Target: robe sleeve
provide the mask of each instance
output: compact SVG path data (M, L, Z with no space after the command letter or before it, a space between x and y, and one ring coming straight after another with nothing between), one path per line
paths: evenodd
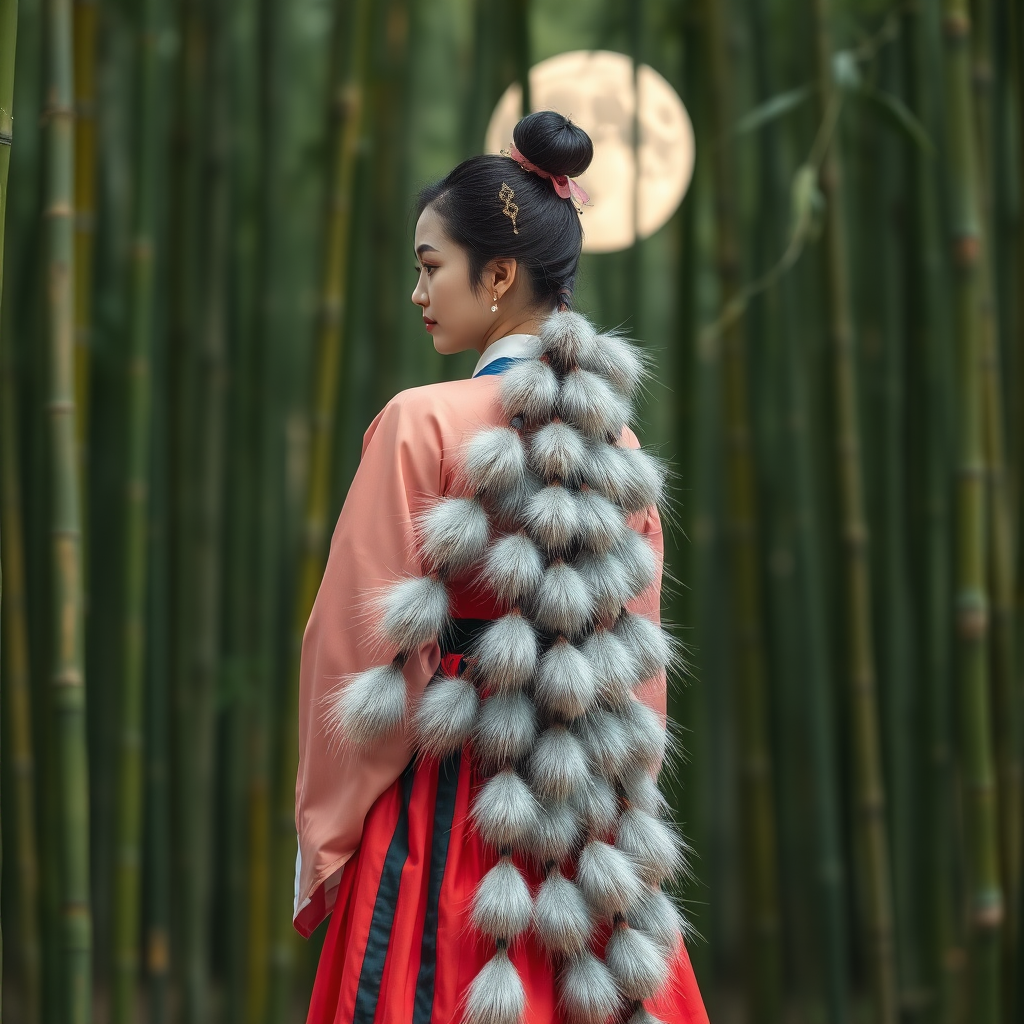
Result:
M299 753L295 812L298 843L293 924L306 937L333 908L342 869L358 846L366 814L379 795L399 776L413 754L408 735L400 734L366 752L355 754L328 740L323 723L324 698L347 677L389 660L396 654L373 639L373 599L382 588L396 580L423 572L414 534L414 517L441 494L444 475L442 429L430 409L403 392L390 401L365 433L361 460L333 532L328 561L302 641L299 692ZM438 666L441 652L436 642L424 645L404 666L410 700L415 702Z

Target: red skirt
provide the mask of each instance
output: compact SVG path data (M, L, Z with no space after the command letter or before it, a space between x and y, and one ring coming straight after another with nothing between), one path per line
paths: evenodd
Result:
M461 1024L464 1001L474 977L494 952L493 942L473 932L469 912L477 885L498 856L484 846L468 815L473 795L483 781L466 750L442 760L413 760L398 779L377 799L367 816L360 845L344 869L318 967L307 1024ZM527 992L524 1024L561 1024L551 963L533 936L528 934L514 941L509 953ZM680 942L665 989L645 1004L653 1015L667 1024L707 1024L707 1017L685 947ZM534 889L542 879L536 869L517 859L517 864ZM460 652L448 650L444 671L457 671ZM459 628L477 625L466 619L456 622ZM465 651L465 641L446 645ZM473 630L458 628L463 641Z

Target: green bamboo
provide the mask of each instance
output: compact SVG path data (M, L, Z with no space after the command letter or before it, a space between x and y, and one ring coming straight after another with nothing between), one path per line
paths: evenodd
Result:
M399 357L399 323L404 320L407 278L398 271L408 265L408 245L402 220L393 216L394 204L403 193L400 187L401 158L407 135L403 114L401 71L409 62L409 0L389 0L378 5L379 26L374 35L380 39L372 90L373 118L373 168L372 201L376 212L373 239L375 274L372 310L374 345L374 381L375 409L382 408L396 392L402 361Z
M6 841L14 848L18 930L16 963L22 996L22 1019L28 1024L39 1024L41 1008L40 941L38 911L39 873L36 833L35 757L32 731L24 543L17 443L17 398L14 383L13 345L8 332L1 332L0 339L0 455L2 462L0 518L2 525L4 582L3 629L2 638L6 661L4 680L4 716L9 745L5 753L13 784L12 807L7 816ZM0 166L0 190L6 198L5 168ZM0 8L0 24L6 29L9 12ZM3 236L3 201L0 197L0 240ZM0 252L0 274L4 255Z
M1010 491L1005 454L1005 422L1003 398L1000 309L996 258L1004 226L996 218L996 159L1003 133L995 131L996 117L993 47L994 20L991 0L974 0L972 7L971 76L978 162L978 204L982 219L981 248L977 270L980 310L982 377L986 462L988 473L987 515L989 610L989 660L992 694L1000 837L1000 858L1006 914L1004 949L1006 957L1005 984L1010 985L1020 865L1021 752L1014 670L1014 576L1015 562Z
M3 616L0 640L9 651L10 677L7 686L6 712L12 720L8 730L13 746L12 758L15 778L15 835L18 840L19 910L27 926L21 959L27 1019L36 1024L39 1011L39 948L35 901L37 882L35 862L32 782L30 771L32 762L27 679L27 632L25 623L24 562L14 424L11 346L4 333L0 330L0 401L3 407L0 491L0 547L7 570L8 593L6 605L2 600L4 574L0 567L0 612ZM14 77L18 9L17 0L0 0L0 307L2 311L6 215L11 149L13 142ZM2 967L2 937L0 933L0 963Z
M965 832L968 849L971 949L971 1019L979 1024L993 1024L1001 1019L1000 962L1001 936L1004 915L999 862L999 841L988 685L988 600L985 575L986 559L985 429L981 359L984 341L980 319L978 269L983 247L981 217L978 205L977 156L972 107L969 50L971 26L966 0L943 0L943 30L945 41L946 113L950 142L948 154L952 227L950 253L955 279L954 299L959 423L958 446L955 588L957 663L957 699L960 722L960 760L965 789Z
M231 526L225 542L225 640L222 696L219 702L223 743L219 797L224 810L219 814L223 848L221 884L223 888L222 948L224 993L222 1018L228 1024L240 1024L246 1010L247 977L249 808L247 803L249 770L249 735L256 704L257 608L255 549L259 495L257 480L260 435L256 332L257 236L259 169L257 130L256 2L238 3L233 32L232 106L235 144L230 163L232 187L232 294L229 400L229 459L225 519Z
M842 166L837 143L834 138L823 160L819 183L826 200L824 262L826 275L835 408L836 458L842 534L845 601L846 657L849 667L851 745L854 762L857 821L864 881L866 942L874 1006L874 1019L881 1024L895 1024L897 1012L892 899L876 689L867 526L864 510L863 475L858 418L855 349L842 202ZM828 26L830 6L827 0L814 0L812 5L820 116L828 116L833 100L832 60Z
M909 205L909 236L919 242L909 262L909 313L907 320L912 376L917 387L917 413L910 439L921 469L909 486L920 496L912 506L912 528L919 538L915 582L922 671L929 684L921 689L924 722L921 755L922 799L922 868L919 872L920 926L926 936L923 973L931 998L931 1021L952 1024L963 986L961 953L955 926L952 743L951 675L949 663L950 543L948 481L952 466L949 461L951 377L949 357L948 317L943 315L946 296L935 162L917 148L912 152L912 201ZM937 140L941 128L934 89L939 7L936 0L904 14L902 42L908 73L908 90L911 106L928 133Z
M221 554L225 447L226 329L229 212L228 145L230 140L228 83L229 65L228 33L231 0L206 0L204 7L208 51L205 72L205 104L203 130L203 219L202 232L203 274L198 331L198 369L195 394L198 432L195 472L195 504L187 538L191 570L195 573L191 612L191 663L185 698L190 728L180 739L182 756L177 769L189 801L188 820L182 820L190 863L189 885L182 895L187 958L184 966L183 1017L187 1024L203 1024L209 1018L210 904L213 852L213 807L216 757L215 702L221 667L220 631L223 581Z
M48 314L47 329L50 363L48 411L51 431L52 631L53 644L51 674L53 726L58 765L57 781L61 895L60 918L60 1000L66 1024L86 1024L91 1018L91 920L89 896L88 783L85 730L84 627L81 559L80 506L75 446L73 353L74 319L73 175L72 34L70 0L46 0L48 83L44 126L47 168L45 199Z
M83 535L87 537L88 491L88 439L90 372L90 344L92 309L92 273L96 218L95 208L96 186L96 64L97 0L73 0L74 94L75 125L74 236L75 280L74 284L75 320L74 356L77 460L80 479ZM83 544L83 562L87 567L87 546ZM88 580L86 575L84 584L88 609Z
M726 494L736 652L738 734L743 818L742 856L750 962L748 985L751 1011L768 1023L781 1018L781 962L777 859L771 755L768 737L768 695L762 633L763 617L759 593L756 501L743 324L737 320L723 331L722 344L727 487ZM726 307L738 292L740 264L737 227L735 173L731 147L724 143L732 122L729 58L726 39L727 9L719 0L707 0L703 9L708 36L712 131L720 143L714 147L716 232L715 259L721 305Z
M256 586L258 595L253 707L247 740L249 769L246 798L248 823L246 987L243 1018L247 1024L263 1024L267 1011L270 893L270 734L277 624L280 608L276 575L281 525L278 469L280 457L281 411L276 341L281 324L278 250L282 233L277 225L275 196L281 194L282 166L279 147L274 144L283 109L284 59L282 4L275 0L262 0L257 6L258 27L257 122L258 143L265 157L259 162L255 295L258 313L254 327L254 387L259 414L253 439L257 463Z
M202 866L192 862L197 850L192 837L195 787L193 747L192 655L196 574L191 534L196 502L197 391L196 372L199 331L198 301L201 259L200 226L201 113L206 53L205 26L199 0L183 0L176 6L176 25L179 38L171 144L168 310L169 323L169 446L171 513L170 517L172 636L171 704L173 715L174 754L171 759L172 793L172 886L176 894L170 931L173 944L171 955L177 991L184 993L191 963L204 961L202 951L193 954L192 943L196 930L191 921L196 900L190 895ZM157 941L150 948L150 961L163 978L164 952Z
M125 466L124 562L124 644L119 703L119 737L117 757L112 928L113 958L111 1017L114 1024L128 1024L136 1018L143 818L144 758L143 742L146 648L148 491L150 471L151 400L150 356L153 330L154 253L154 196L157 153L157 107L156 0L144 0L137 9L135 82L136 145L133 196L134 202L129 293L130 316L127 349L127 448Z
M780 611L799 632L799 656L793 659L802 691L792 710L797 716L801 705L806 706L796 725L804 732L792 761L802 763L801 754L810 760L810 806L814 811L810 834L803 837L810 850L806 862L813 872L815 900L804 900L805 885L793 888L797 906L812 912L814 940L827 1020L832 1024L843 1024L849 1017L848 942L845 891L846 875L840 825L840 785L830 652L829 608L821 561L821 532L814 476L812 437L816 425L809 395L810 338L815 310L796 306L796 295L813 295L821 290L809 281L810 269L805 263L796 269L800 281L785 276L777 287L781 333L778 376L772 381L781 408L778 447L773 464L778 489L791 492L794 587ZM771 124L763 129L766 165L763 173L778 196L786 190L782 146ZM784 236L781 204L773 204L767 189L760 205L775 226L771 236L779 245ZM806 861L801 857L790 870L802 871ZM765 89L763 99L775 93L777 85ZM766 38L770 30L765 24L760 38Z
M345 16L350 5L341 0L336 3L332 63L335 70L330 109L331 158L328 172L324 246L320 298L320 318L313 366L310 453L306 492L302 554L298 570L283 711L280 717L281 736L275 795L275 831L272 878L286 878L294 870L295 854L294 790L298 751L298 679L302 637L322 576L328 530L328 507L333 440L348 293L355 177L365 102L372 4L367 0L354 0L350 23ZM273 930L269 1004L270 1020L282 1020L287 1008L295 939L292 924L291 892L280 896L272 911Z

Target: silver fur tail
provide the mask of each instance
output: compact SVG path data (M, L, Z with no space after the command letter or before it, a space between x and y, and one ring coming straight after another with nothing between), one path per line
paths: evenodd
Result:
M495 951L472 985L465 1004L465 1024L520 1024L525 1004L525 991L507 951L529 931L554 960L561 1013L570 1024L659 1024L642 1005L666 983L671 959L688 926L660 885L686 867L687 845L663 817L667 805L655 781L666 751L666 732L657 715L638 699L633 689L674 663L676 648L663 628L624 608L654 582L658 569L655 554L627 518L661 501L666 471L651 454L617 445L647 371L642 353L620 337L598 336L586 318L563 310L545 320L534 356L515 364L501 379L499 400L508 425L483 429L464 446L462 472L469 496L441 498L417 523L425 576L399 582L381 601L380 638L399 650L394 662L346 681L325 709L328 725L346 744L369 745L411 724L423 755L441 756L467 743L486 777L471 806L472 822L498 858L478 887L470 913L475 929ZM448 619L450 580L468 569L509 609L479 636L466 677L434 679L417 707L408 709L402 667L417 646L440 635ZM545 879L532 894L516 864L540 864ZM602 923L612 930L602 957L590 945Z

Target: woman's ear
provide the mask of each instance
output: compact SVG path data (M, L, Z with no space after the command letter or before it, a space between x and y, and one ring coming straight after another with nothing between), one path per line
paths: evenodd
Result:
M490 291L497 294L500 299L512 286L516 279L517 273L517 261L513 258L500 258L493 260L488 266L484 281L490 281Z

